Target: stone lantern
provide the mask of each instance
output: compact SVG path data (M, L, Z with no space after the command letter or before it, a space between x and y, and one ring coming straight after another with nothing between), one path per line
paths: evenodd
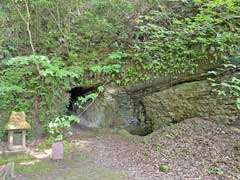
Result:
M8 122L6 126L6 130L8 131L8 149L13 151L16 150L24 150L26 147L26 129L28 129L31 127L29 123L25 120L25 113L23 112L17 112L13 111L10 116L9 122Z

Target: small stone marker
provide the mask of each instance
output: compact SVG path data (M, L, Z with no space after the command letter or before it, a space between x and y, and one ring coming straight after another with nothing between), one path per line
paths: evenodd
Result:
M54 142L52 145L52 160L62 160L64 156L64 147L63 142Z

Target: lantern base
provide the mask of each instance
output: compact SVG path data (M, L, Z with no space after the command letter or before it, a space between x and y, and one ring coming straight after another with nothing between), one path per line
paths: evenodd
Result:
M25 150L26 148L26 130L11 130L9 131L8 132L8 150L11 151Z

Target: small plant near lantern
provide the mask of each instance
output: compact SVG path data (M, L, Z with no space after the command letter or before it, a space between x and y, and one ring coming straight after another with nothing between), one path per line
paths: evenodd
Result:
M70 128L71 130L71 124L72 122L76 122L79 123L80 121L80 120L77 116L71 115L72 116L68 116L64 115L66 116L58 117L49 123L48 130L49 134L50 132L50 136L49 138L54 141L62 141L65 133L69 135L71 135L72 134Z
M79 123L80 121L80 119L76 116L70 115L72 116L66 116L58 117L51 122L50 123L48 127L48 132L50 133L49 140L53 142L52 145L52 160L59 160L63 159L64 153L64 145L63 141L65 133L69 134L69 135L73 134L71 132L71 124L72 122L76 122Z

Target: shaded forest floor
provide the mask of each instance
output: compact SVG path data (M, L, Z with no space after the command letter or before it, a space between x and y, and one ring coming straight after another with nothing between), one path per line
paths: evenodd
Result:
M16 179L20 180L112 180L205 180L223 179L235 180L240 179L240 130L232 127L221 126L206 120L196 118L190 119L158 131L144 137L134 136L123 130L117 132L100 130L99 132L74 128L74 136L68 139L71 145L71 152L67 155L63 161L54 162L48 157L40 160L34 164L24 162L16 166Z

